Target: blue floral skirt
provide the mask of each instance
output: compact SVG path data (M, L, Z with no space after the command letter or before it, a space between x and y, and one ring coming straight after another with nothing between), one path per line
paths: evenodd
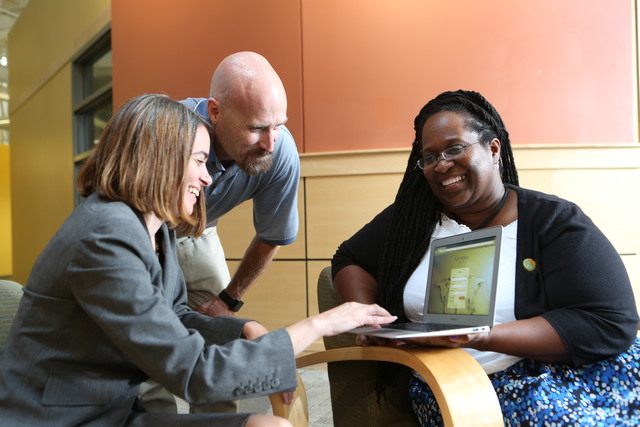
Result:
M524 359L504 370L488 375L500 401L505 425L512 426L527 426L531 425L558 426L574 425L585 426L640 426L640 339L637 338L629 350L615 357L576 368L569 365L540 362ZM439 426L443 425L439 409L431 390L415 373L410 383L410 395L414 410L419 419L421 426Z

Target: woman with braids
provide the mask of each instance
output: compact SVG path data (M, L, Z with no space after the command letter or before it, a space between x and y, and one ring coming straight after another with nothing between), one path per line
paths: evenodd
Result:
M470 353L488 373L501 403L505 423L509 425L569 424L574 425L594 425L613 420L616 425L634 425L640 422L640 344L637 339L638 315L628 275L620 258L609 241L578 206L560 198L519 187L509 136L497 112L480 93L460 90L441 94L426 104L415 119L415 138L405 174L393 204L340 246L332 262L335 285L343 301L377 302L398 317L398 321L421 321L425 291L424 278L415 273L423 263L429 263L431 240L500 224L504 228L495 326L490 332L460 336L411 339L413 345L460 347ZM409 387L414 410L423 426L441 423L435 399L425 383L419 377L413 377ZM359 341L364 345L372 343L371 338L359 336Z

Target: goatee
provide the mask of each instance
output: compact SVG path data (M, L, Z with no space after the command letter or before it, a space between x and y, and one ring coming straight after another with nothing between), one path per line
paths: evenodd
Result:
M237 163L240 169L249 175L256 176L267 172L272 166L273 162L272 153L266 150L258 149L247 153L247 154L242 160Z

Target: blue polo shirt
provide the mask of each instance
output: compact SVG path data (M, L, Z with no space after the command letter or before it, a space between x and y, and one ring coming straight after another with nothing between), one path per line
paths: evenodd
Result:
M253 199L253 221L256 232L261 241L275 245L287 245L294 242L298 231L298 222L297 199L300 174L300 162L294 139L286 127L282 126L279 137L274 144L272 168L264 174L253 176L246 174L235 163L225 169L215 154L212 140L207 166L213 182L205 190L208 226L214 226L219 218L246 200ZM197 112L208 121L207 106L207 98L188 98L180 102Z

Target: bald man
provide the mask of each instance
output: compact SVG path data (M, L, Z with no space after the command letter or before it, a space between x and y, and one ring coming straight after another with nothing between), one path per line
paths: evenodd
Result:
M253 52L240 52L226 57L215 70L212 78L209 98L190 98L182 102L209 120L213 128L210 155L207 166L214 183L206 189L207 219L210 226L202 242L192 238L182 242L181 263L187 282L190 304L193 309L212 316L223 315L233 316L242 306L241 299L253 282L263 273L281 246L290 244L295 240L298 229L297 194L299 179L299 159L294 139L284 125L287 120L287 100L284 87L278 75L265 58ZM218 219L236 206L249 199L253 199L253 221L256 232L234 276L230 278L215 226Z
M278 75L265 58L253 52L238 52L223 59L213 74L208 98L189 98L181 102L209 121L213 129L207 166L213 183L205 189L208 227L200 238L180 238L178 245L178 258L186 280L190 307L204 314L234 316L243 304L241 299L252 284L266 269L281 246L294 243L298 229L297 194L300 171L299 157L293 137L285 126L287 119L287 100L284 87ZM223 250L216 229L217 219L248 199L253 199L253 222L256 234L249 245L234 276L230 277ZM140 393L145 406L150 412L176 412L171 395L150 381L149 391ZM237 409L237 403L228 402L191 408L191 412L231 412Z

